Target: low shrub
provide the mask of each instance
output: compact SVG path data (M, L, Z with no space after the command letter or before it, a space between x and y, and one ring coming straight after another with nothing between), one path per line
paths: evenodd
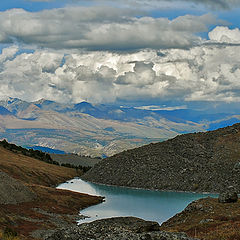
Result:
M20 239L16 231L9 227L7 227L3 230L5 231L0 230L0 239L3 240L20 240Z

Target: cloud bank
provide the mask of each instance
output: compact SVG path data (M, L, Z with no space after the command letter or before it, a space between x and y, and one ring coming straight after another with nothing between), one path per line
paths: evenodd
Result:
M218 34L222 32L223 28L216 28L210 34L212 41L220 41L221 44L215 44L196 46L189 49L182 49L140 50L132 53L122 52L96 51L81 51L74 53L63 54L62 51L46 50L37 50L32 53L17 53L19 47L15 46L4 49L0 57L0 99L9 96L21 98L25 100L32 101L44 98L62 102L77 102L86 101L98 103L114 102L120 100L126 100L130 101L143 100L147 102L156 99L160 101L165 100L192 101L215 101L236 102L240 101L240 60L239 55L240 45L228 43L237 41L238 31L227 29L226 33L228 38L227 44L222 44L222 38Z
M76 49L81 48L89 50L130 50L148 48L158 49L159 48L186 48L200 43L201 39L197 34L201 32L207 32L209 25L218 23L214 16L209 14L201 16L197 16L187 15L178 17L172 20L166 18L136 17L142 13L135 10L109 7L69 7L58 9L46 10L38 12L28 12L22 9L12 9L4 12L0 12L0 43L18 43L35 45L41 47L60 49Z
M44 98L61 102L75 102L87 101L95 103L117 102L122 100L133 101L172 100L183 101L215 101L236 102L240 101L240 62L238 54L240 47L240 30L219 26L209 32L209 26L218 24L219 20L210 14L200 16L186 15L170 20L166 18L156 18L145 16L141 8L98 7L100 6L84 7L78 6L47 10L36 12L29 12L22 9L12 9L0 13L0 43L13 44L11 47L3 49L0 55L0 98L5 98L9 96L16 97L29 101L33 101ZM227 8L227 1L211 1L211 4L220 4L223 8ZM21 46L35 49L30 52L22 52ZM209 33L209 40L202 38L200 33ZM135 4L142 4L146 1L135 0ZM151 6L161 1L148 1ZM238 1L231 0L228 4L238 4ZM204 4L210 4L210 1L205 0ZM125 0L126 4L132 2Z

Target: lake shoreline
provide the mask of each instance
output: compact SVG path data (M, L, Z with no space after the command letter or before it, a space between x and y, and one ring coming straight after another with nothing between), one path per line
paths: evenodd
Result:
M87 208L80 212L81 215L88 216L89 218L79 222L80 224L86 222L92 221L103 218L114 217L135 216L150 221L156 221L160 224L172 217L184 209L189 204L193 201L201 198L212 197L217 197L210 194L204 193L177 192L173 191L163 191L144 189L114 186L89 182L83 180L81 178L75 178L65 183L58 186L59 189L64 189L76 192L80 192L97 196L104 196L106 201L102 204ZM146 209L146 212L141 210Z
M198 193L178 191L174 197L174 191L163 191L148 189L123 187L123 186L110 185L87 182L80 177L69 181L65 187L71 188L71 183L83 182L93 187L98 186L102 193L96 195L106 196L106 202L87 208L80 212L80 214L90 216L89 221L84 222L80 221L78 226L86 226L85 224L91 224L97 221L100 223L106 221L103 219L132 216L143 219L146 221L154 221L159 223L160 227L160 231L175 232L185 232L189 237L209 240L216 239L223 239L221 236L227 236L224 239L236 239L230 237L234 235L238 236L239 233L236 227L240 222L239 215L240 217L240 202L227 204L219 203L217 198L211 196L207 197L206 193ZM105 206L109 203L119 207L122 203L123 206L119 208L119 211L125 211L124 215L120 215ZM125 215L127 207L129 209L133 207L138 209L135 211L140 214L143 212L147 217L135 215L132 211ZM144 193L148 195L143 203L139 203L139 198L135 198L131 196L131 192L138 197L144 197ZM189 201L181 205L181 207L177 209L171 209L177 205L187 196ZM99 216L104 209L108 209L111 215L105 217ZM117 193L114 197L106 195L108 188L112 191L116 191ZM168 204L175 203L167 206L159 200L159 196L164 196ZM124 194L128 197L132 198L132 203L122 199L122 194ZM161 218L163 213L170 210L173 212L165 218ZM153 205L152 198L154 198L156 205L164 211L162 212ZM225 225L228 226L229 231L225 232ZM156 214L160 219L160 221L155 219ZM84 186L80 186L79 189L84 190ZM149 208L154 207L154 212ZM139 204L143 207L137 208ZM77 191L72 188L71 191ZM192 195L196 195L195 199ZM97 214L99 218L95 218ZM116 200L115 204L112 203ZM88 194L94 194L92 192ZM205 195L202 198L201 195ZM216 238L212 238L213 235Z
M80 177L77 177L73 179L80 179L86 182L90 182L91 183L105 186L116 187L132 189L141 190L162 192L170 192L185 193L202 194L214 194L218 195L220 193L216 192L199 192L189 191L175 190L161 189L163 190L155 189L149 189L145 188L133 187L118 185L105 184L92 181L86 180Z

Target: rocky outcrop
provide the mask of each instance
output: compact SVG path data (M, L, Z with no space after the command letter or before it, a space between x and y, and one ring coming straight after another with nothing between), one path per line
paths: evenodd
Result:
M149 221L145 221L141 219L132 217L118 217L112 218L99 220L89 223L85 223L78 226L59 230L50 236L45 238L47 240L124 240L128 239L135 240L155 240L159 239L168 240L194 240L193 238L189 238L186 234L182 233L171 233L159 231L159 227L158 223Z
M220 203L233 203L238 201L238 196L236 192L233 187L230 187L228 188L224 191L219 194L218 201Z
M0 204L15 204L20 203L33 201L36 197L36 195L27 187L19 181L15 179L14 179L5 173L1 171L0 172Z
M233 186L239 194L240 190L240 180L238 172L238 168L240 155L240 123L233 126L202 133L196 133L181 135L167 141L154 144L150 144L142 147L126 151L109 158L103 160L95 166L82 177L85 180L105 184L140 188L164 190L207 192L220 192L228 186Z

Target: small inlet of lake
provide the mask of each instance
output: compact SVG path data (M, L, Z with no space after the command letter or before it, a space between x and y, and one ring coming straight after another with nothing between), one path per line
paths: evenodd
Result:
M81 214L90 217L83 220L80 220L79 223L88 222L98 219L120 216L132 216L141 218L145 220L156 221L160 224L173 216L177 213L182 211L189 203L200 198L207 197L217 197L217 195L211 194L188 193L182 192L171 192L157 191L138 189L134 189L96 184L84 181L80 179L74 179L58 186L59 189L65 189L78 192L101 196L105 196L105 202L85 209L81 210Z

